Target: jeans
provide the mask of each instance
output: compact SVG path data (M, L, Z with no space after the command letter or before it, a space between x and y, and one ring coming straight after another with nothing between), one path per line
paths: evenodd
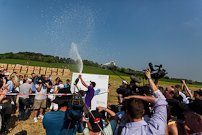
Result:
M19 120L25 120L29 118L30 112L30 99L28 98L22 99L24 98L19 98ZM24 111L24 106L26 106L26 108Z

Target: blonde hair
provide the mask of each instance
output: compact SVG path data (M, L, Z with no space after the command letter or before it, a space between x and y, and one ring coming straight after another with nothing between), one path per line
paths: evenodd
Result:
M20 82L19 78L15 75L13 76L11 76L10 80L13 82L14 90L15 88L20 86Z

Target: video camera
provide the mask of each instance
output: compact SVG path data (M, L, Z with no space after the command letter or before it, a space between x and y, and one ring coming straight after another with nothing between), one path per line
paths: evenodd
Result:
M162 78L167 74L166 70L165 69L161 69L162 67L162 65L156 65L154 66L159 68L155 70L153 67L153 65L150 61L149 66L151 71L152 75L151 73L151 78L157 79ZM153 72L152 74L153 71L158 71L154 73Z

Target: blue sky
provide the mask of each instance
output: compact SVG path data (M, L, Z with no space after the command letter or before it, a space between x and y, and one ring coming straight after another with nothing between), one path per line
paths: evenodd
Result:
M202 0L79 0L1 0L0 3L0 44L1 46L0 53L12 52L16 53L26 51L47 54L62 57L70 57L71 44L74 43L77 45L78 51L82 59L86 59L91 60L100 64L105 63L110 61L114 61L118 67L131 68L139 71L148 67L148 63L152 61L154 65L162 64L167 71L169 77L184 78L191 79L195 81L202 81L202 74L201 70L202 64L201 60L202 44Z

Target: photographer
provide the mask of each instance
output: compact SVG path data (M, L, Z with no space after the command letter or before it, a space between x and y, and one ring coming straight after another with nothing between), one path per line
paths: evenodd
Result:
M118 97L118 104L124 103L123 102L123 98L124 98L122 94L118 94L117 99ZM123 80L122 83L123 84L119 86L119 88L123 88L126 89L127 87L127 81Z
M43 117L43 109L46 108L46 104L47 96L45 95L36 95L35 98L34 102L34 106L33 108L35 109L34 114L34 122L38 122L37 118L37 114L39 111L39 115L38 118L39 118L43 119L44 115ZM40 78L39 79L38 84L34 85L36 86L36 94L47 94L47 89L50 88L49 84L45 82L44 78L42 77Z
M44 115L43 123L44 129L45 127L46 133L48 135L75 135L77 131L80 133L82 133L83 130L81 122L77 121L70 121L67 119L66 118L67 109L69 109L68 103L69 101L72 97L72 95L67 95L69 96L63 95L61 96L57 96L53 102L57 104L58 104L59 108L58 111L53 111L49 112ZM69 89L65 88L61 89L60 89L58 93L65 94L71 94L71 92Z
M97 107L97 110L96 111L92 111L92 113L95 119L93 119L92 115L90 115L90 119L88 123L88 128L87 128L85 128L83 133L85 134L83 135L87 135L94 134L101 135L102 133L100 127L103 131L105 135L112 135L116 128L118 120L118 116L112 111L107 108L103 107ZM107 112L112 118L112 119L108 125L103 129L103 121L102 123L103 117L103 115L101 115L101 111L103 113ZM91 127L92 127L92 132L89 128ZM100 128L98 127L97 123L98 125L99 123Z
M130 123L126 123L126 125L122 130L121 134L123 135L128 134L139 134L143 135L150 134L165 134L167 119L167 111L166 107L167 103L166 101L159 98L156 98L147 96L143 96L133 95L134 96L129 96L124 98L125 100L128 99L126 102L126 112L128 117L130 121ZM142 119L144 112L145 112L144 107L142 100L148 103L154 104L155 109L154 112L153 117L151 118L146 122Z

